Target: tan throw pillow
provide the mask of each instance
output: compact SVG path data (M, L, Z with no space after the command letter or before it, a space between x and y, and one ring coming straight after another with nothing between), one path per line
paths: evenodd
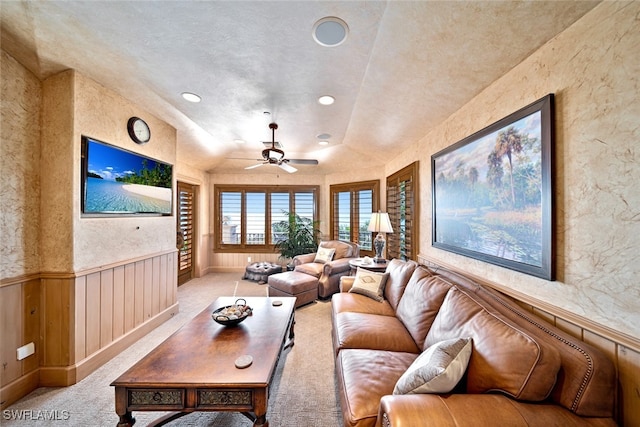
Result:
M472 350L472 338L459 338L439 342L426 349L412 364L397 382L393 391L393 395L402 394L447 393L454 388L463 376L467 368Z
M359 267L357 270L353 284L349 292L356 293L369 297L379 302L383 301L384 289L389 273L379 273L370 271Z
M318 247L314 261L316 263L321 263L323 264L332 260L335 253L335 249L331 248Z

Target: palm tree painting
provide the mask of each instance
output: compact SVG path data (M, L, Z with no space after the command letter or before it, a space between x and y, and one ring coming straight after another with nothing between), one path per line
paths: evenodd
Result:
M432 156L434 223L432 240L434 246L509 267L546 278L552 278L551 211L551 116L552 94Z

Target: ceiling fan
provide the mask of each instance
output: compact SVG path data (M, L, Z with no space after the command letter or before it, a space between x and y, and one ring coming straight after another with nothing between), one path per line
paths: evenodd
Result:
M272 136L271 147L267 148L262 151L262 159L257 159L262 163L246 167L247 170L257 168L267 164L272 165L276 165L289 173L293 173L297 171L297 169L289 164L294 164L317 165L319 161L312 159L286 159L284 151L276 147L275 135L275 131L279 126L275 123L270 123L269 127L272 131Z

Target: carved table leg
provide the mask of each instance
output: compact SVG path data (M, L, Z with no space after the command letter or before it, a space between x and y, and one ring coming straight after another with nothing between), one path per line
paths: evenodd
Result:
M256 419L254 422L253 427L269 427L269 423L266 419L266 415L264 415L262 416L256 417Z
M134 425L136 421L134 417L132 417L132 412L128 411L121 415L120 414L119 421L116 427L130 427Z

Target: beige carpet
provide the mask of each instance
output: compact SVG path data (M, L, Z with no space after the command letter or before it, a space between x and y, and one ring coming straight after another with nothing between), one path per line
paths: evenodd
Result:
M134 347L126 350L77 384L62 388L39 388L10 407L0 415L0 426L116 426L119 419L114 410L114 389L108 385L127 369L189 320L204 309L218 296L233 295L238 282L236 296L266 296L266 286L240 279L242 273L217 273L193 280L178 288L180 312L136 343ZM281 357L270 393L267 417L271 427L339 427L342 423L337 401L333 359L331 345L330 303L321 301L299 308L296 312L295 345L285 351ZM223 427L252 426L252 422L241 414L225 413L192 413L172 422L168 426L218 426ZM137 426L143 426L160 416L161 412L133 412Z

